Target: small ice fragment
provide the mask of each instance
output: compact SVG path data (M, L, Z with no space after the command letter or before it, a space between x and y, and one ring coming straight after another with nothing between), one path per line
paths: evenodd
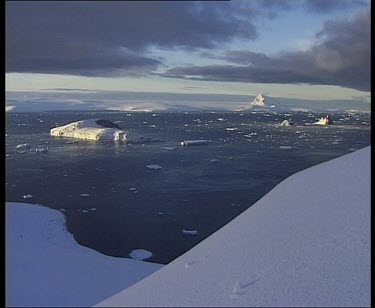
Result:
M30 149L31 147L29 144L25 143L24 144L20 144L16 146L17 149L26 150L26 149Z
M292 149L292 146L280 146L280 149Z
M239 129L235 127L234 127L229 127L225 129L228 131L235 131Z
M85 210L82 210L83 213L87 213L89 211Z
M189 235L193 236L198 234L198 231L196 230L184 230L186 229L182 230L182 233L185 235Z
M28 194L29 195L24 195L23 197L24 199L28 199L32 198L32 195Z
M145 166L149 169L154 170L158 170L163 168L159 165L156 165L153 164Z
M135 249L137 250L132 250L129 254L130 257L135 260L144 260L150 258L152 256L152 252L142 249Z
M62 208L58 209L63 212L66 212L66 209Z
M84 193L79 195L82 197L89 197L90 195L91 194Z
M155 128L157 126L153 124L148 126L151 128Z
M210 159L209 162L211 163L215 163L221 161L219 159L213 158L214 159Z
M40 153L45 154L49 152L49 148L47 147L45 148L36 148L35 151L37 154Z
M210 143L212 141L210 140L186 140L179 143L183 146L196 145L206 145Z
M178 148L174 147L170 147L166 146L168 147L163 147L163 149L168 150L174 150Z
M97 209L95 208L88 208L88 210L95 211Z
M165 213L161 212L156 213L159 215L163 215Z
M130 190L128 191L136 191L138 189L134 187L132 187L128 189Z
M218 118L217 121L224 121L226 119L222 118Z

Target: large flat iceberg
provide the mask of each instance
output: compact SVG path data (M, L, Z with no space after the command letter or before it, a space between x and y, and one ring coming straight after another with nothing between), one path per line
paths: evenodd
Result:
M117 124L107 120L101 119L88 119L74 122L61 126L53 128L50 131L51 136L75 138L91 140L111 140L131 142L137 142L148 141L144 137L132 132L122 130Z

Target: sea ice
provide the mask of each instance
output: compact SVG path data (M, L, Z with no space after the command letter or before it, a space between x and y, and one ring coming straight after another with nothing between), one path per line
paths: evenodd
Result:
M152 252L149 251L144 249L135 249L137 250L132 250L130 254L129 252L129 255L132 259L140 261L150 258L152 256Z
M25 143L24 144L20 144L16 146L16 149L21 150L27 150L31 148L31 146L29 144Z
M280 149L292 149L292 146L280 146Z
M182 233L185 235L191 235L191 236L199 234L198 233L198 231L196 230L184 230L186 229L182 230Z
M90 195L91 194L84 193L79 195L82 197L89 197Z
M182 146L199 145L206 145L210 143L212 141L210 140L185 140L187 141L183 141L180 143Z
M154 170L158 170L163 168L159 165L153 164L145 166L149 169Z
M28 199L32 198L32 195L28 194L29 195L24 195L23 197L24 199Z

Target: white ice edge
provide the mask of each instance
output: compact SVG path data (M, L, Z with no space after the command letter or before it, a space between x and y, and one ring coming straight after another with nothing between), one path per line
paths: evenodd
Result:
M178 258L150 276L102 302L98 303L96 307L172 306L176 307L189 306L370 306L370 167L370 146L300 172L286 179L251 207L218 231Z

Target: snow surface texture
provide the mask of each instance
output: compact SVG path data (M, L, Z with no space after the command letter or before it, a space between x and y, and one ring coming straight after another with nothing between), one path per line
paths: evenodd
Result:
M124 258L109 257L93 250L79 245L67 231L65 227L65 218L61 212L37 205L17 203L6 203L6 306L36 307L77 306L89 307L126 288L161 268L162 265Z
M224 227L160 270L138 283L97 305L102 306L142 307L149 306L249 306L370 306L370 146L339 158L324 163L298 173L285 180L255 204Z
M51 136L64 137L77 138L81 139L94 140L121 140L129 142L139 142L146 141L143 137L137 134L121 130L116 124L106 120L98 119L88 119L70 123L66 125L50 129Z

